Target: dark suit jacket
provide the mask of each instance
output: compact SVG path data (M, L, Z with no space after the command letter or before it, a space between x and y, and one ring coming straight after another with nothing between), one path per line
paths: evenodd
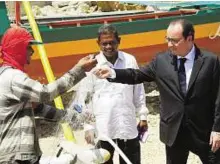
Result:
M218 57L210 52L200 51L196 46L196 54L192 72L186 96L185 97L181 94L177 70L177 57L167 52L162 54L158 54L152 62L139 70L129 69L121 70L116 68L116 79L111 79L110 81L131 84L141 83L145 81L156 81L159 89L161 99L160 122L160 140L169 146L172 146L176 138L180 125L184 122L190 130L199 139L207 143L209 140L211 130L220 132L220 115L219 98L217 98L219 85L220 67Z

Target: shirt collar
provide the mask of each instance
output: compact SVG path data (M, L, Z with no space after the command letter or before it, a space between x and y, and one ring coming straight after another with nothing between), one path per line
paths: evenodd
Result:
M97 58L99 64L102 65L106 65L106 64L110 66L113 64L109 62L104 55L102 51L100 51L99 56L98 60ZM120 51L118 51L118 57L116 61L116 63L118 59L119 60L123 61L124 60L124 56L122 52Z
M193 45L192 49L190 51L184 58L188 59L186 60L194 61L195 55L195 46ZM176 57L179 59L184 57L178 56Z

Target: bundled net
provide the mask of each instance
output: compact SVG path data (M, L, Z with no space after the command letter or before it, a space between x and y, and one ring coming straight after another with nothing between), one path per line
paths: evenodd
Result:
M94 124L95 120L95 118L92 111L92 95L85 92L81 90L76 90L76 91L73 95L71 100L69 103L68 107L66 108L67 112L65 116L63 117L62 121L68 122L70 126L71 126L73 130L82 130L85 123L86 124Z

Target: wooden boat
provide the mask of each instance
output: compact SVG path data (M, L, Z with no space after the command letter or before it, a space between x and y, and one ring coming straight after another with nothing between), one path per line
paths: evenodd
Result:
M166 50L167 44L165 41L166 29L170 21L179 18L186 18L194 23L196 32L196 44L204 49L208 50L220 55L220 5L214 4L210 4L208 5L198 5L179 7L173 8L165 12L129 12L113 14L114 13L107 13L103 15L76 17L54 18L37 19L38 24L53 71L56 77L58 77L62 74L70 69L79 59L88 54L96 53L100 50L96 42L97 38L97 29L104 23L112 23L118 30L122 40L119 48L124 51L133 54L136 58L139 64L142 64L150 61L156 53ZM28 73L33 77L39 80L44 80L44 73L38 53L36 51L31 64L28 69ZM3 33L9 26L10 22L7 16L4 2L0 2L0 38ZM29 26L26 20L21 20L22 25Z

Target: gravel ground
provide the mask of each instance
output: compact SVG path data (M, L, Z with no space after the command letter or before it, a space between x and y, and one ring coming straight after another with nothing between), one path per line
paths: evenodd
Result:
M141 143L141 163L144 164L165 164L165 150L164 145L159 139L159 115L149 115L148 119L149 123L149 135L148 139L146 143ZM43 152L44 156L52 155L56 154L57 146L62 135L61 134L57 136L55 132L53 136L49 135L43 135L40 139L40 145ZM74 133L78 144L81 145L87 146L84 140L84 135L83 131L77 131ZM192 154L190 154L187 164L201 164L201 162L196 155ZM116 153L114 158L115 164L118 164L118 154ZM41 128L41 134L46 132L45 128ZM53 127L57 126L54 123Z

